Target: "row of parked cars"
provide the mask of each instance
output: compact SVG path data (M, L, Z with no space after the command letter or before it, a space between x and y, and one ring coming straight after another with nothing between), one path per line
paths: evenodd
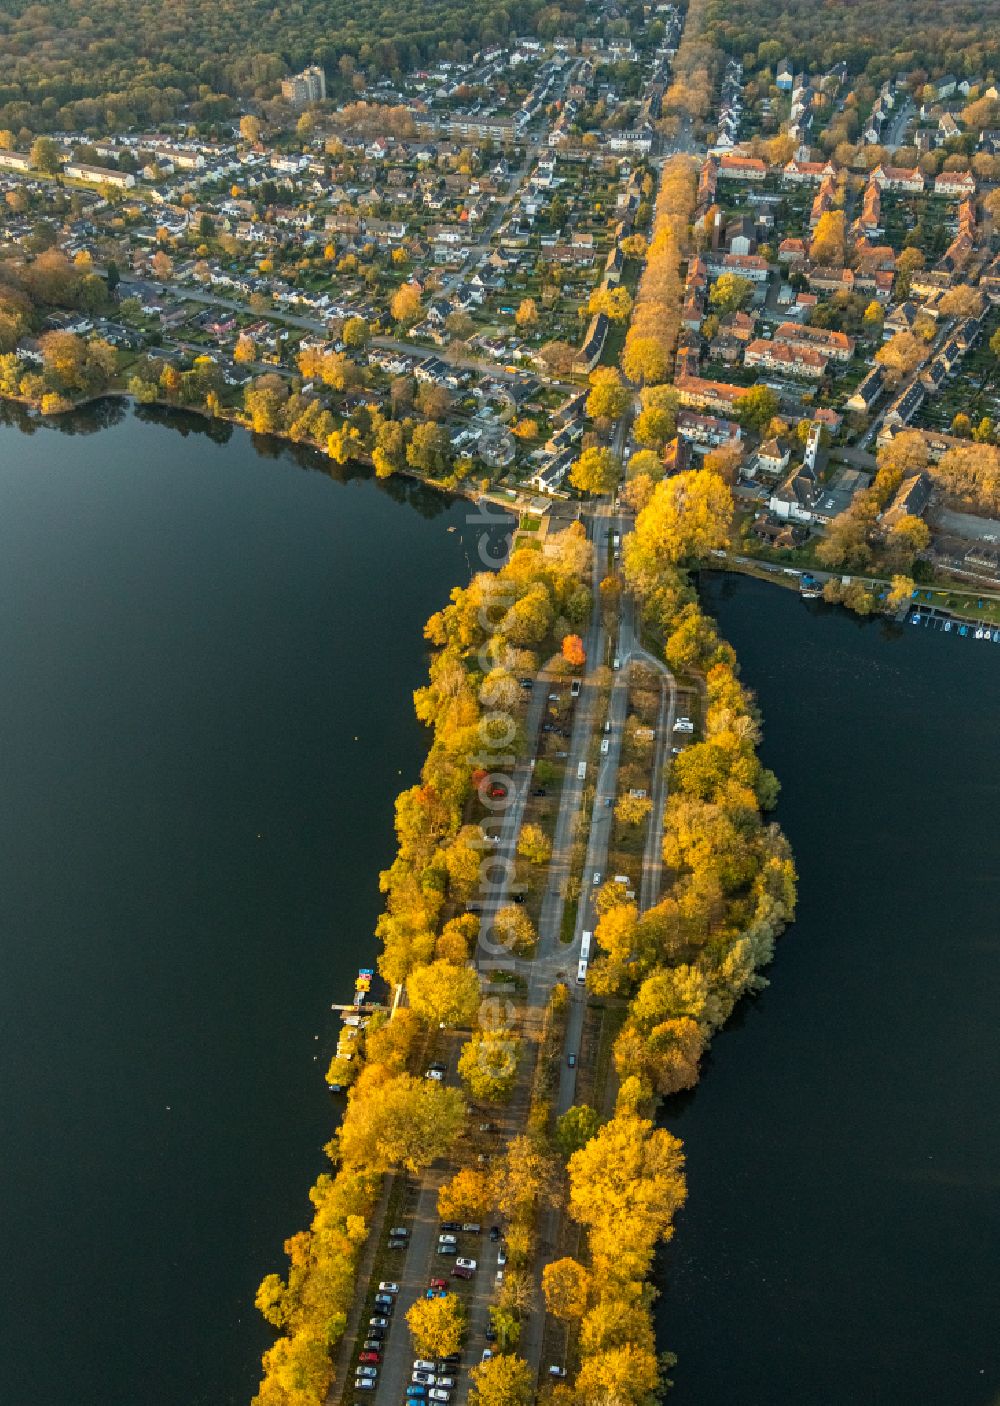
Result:
M385 1337L391 1325L391 1317L399 1290L399 1285L391 1281L380 1281L374 1301L375 1314L369 1318L365 1337L355 1372L355 1389L365 1391L376 1390L379 1367L381 1363ZM396 1227L390 1231L390 1238L406 1239L409 1233L404 1228Z

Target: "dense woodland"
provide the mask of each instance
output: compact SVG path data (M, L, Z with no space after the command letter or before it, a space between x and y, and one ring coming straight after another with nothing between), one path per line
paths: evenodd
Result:
M575 26L576 7L542 7L539 0L509 0L503 5L469 5L460 0L420 0L405 6L378 0L357 7L346 0L300 0L294 5L276 7L264 0L222 0L178 0L168 7L143 0L70 0L66 3L0 0L0 128L37 132L66 129L103 131L185 115L197 122L228 116L235 110L232 99L260 101L274 97L280 77L313 61L323 64L335 86L339 81L348 93L356 71L370 78L393 76L439 58L463 59L481 45L501 41L508 35Z
M706 38L734 56L756 58L761 44L767 46L761 60L767 66L786 56L798 67L815 70L825 69L842 60L852 72L886 77L900 70L922 69L935 76L948 71L959 77L977 75L995 66L1000 55L1000 0L940 4L940 0L868 0L864 3L831 0L708 0Z

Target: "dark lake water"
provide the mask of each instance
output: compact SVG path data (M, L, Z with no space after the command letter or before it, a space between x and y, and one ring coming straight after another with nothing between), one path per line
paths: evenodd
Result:
M464 526L469 507L404 483L332 482L316 456L252 442L243 432L217 443L197 421L164 424L108 403L55 428L0 427L0 1258L0 1402L27 1406L244 1406L256 1384L259 1352L269 1339L252 1301L261 1274L283 1266L282 1240L308 1222L307 1191L335 1122L322 1078L336 1035L329 1002L349 998L357 966L373 957L379 869L391 861L394 794L415 778L427 744L413 716L411 691L424 677L423 621L470 572L478 531Z
M757 691L767 725L763 755L784 783L778 815L795 849L800 875L799 919L780 944L769 987L716 1041L701 1085L680 1104L666 1107L663 1121L686 1141L690 1199L661 1263L660 1338L678 1357L675 1406L845 1406L911 1406L993 1406L1000 1398L1000 855L1000 647L912 627L890 630L753 581L715 579L706 586L707 603L739 654L745 681Z

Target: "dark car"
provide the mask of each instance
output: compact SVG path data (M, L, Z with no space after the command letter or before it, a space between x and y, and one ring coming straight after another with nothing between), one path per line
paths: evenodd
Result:
M492 1242L496 1242L500 1239L501 1233L501 1228L497 1223L490 1227L490 1239Z
M538 797L543 797L547 795L547 790L543 787L535 787L532 792L533 796Z
M439 1229L443 1232L457 1232L461 1230L462 1222L452 1221L441 1221Z
M571 1069L576 1067L577 1058L575 1053L570 1053L567 1060L568 1066Z

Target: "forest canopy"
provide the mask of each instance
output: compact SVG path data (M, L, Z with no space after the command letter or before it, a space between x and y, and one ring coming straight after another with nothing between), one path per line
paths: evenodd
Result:
M293 6L275 6L268 0L178 0L169 6L137 0L0 0L0 127L17 131L107 130L167 120L183 113L195 121L211 121L234 112L233 99L272 99L281 76L314 61L324 66L331 78L359 71L369 78L392 76L441 58L463 59L482 45L502 41L509 35L534 31L541 0L510 0L506 5L470 5L461 0L420 0L402 7L391 0L370 0L360 7L345 0L302 0ZM559 15L572 28L573 8Z
M869 0L865 3L846 3L834 0L708 0L706 36L713 44L742 59L745 55L769 68L785 57L797 67L820 72L843 60L853 74L866 72L880 78L921 68L934 77L947 71L959 76L981 76L984 70L995 66L1000 55L1000 0L980 0L975 4L941 4L939 0Z

